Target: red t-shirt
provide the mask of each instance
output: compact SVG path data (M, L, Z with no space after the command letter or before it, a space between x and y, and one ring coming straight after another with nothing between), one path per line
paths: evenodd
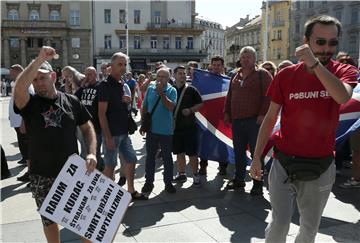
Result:
M305 69L305 64L303 62L291 66L282 70L276 75L269 88L267 96L270 96L272 101L282 106L281 111L280 132L275 142L276 147L285 154L310 158L318 158L328 156L332 154L335 146L335 134L339 118L339 109L340 105L335 102L315 75L308 73ZM350 65L342 64L331 60L326 67L332 73L342 81L354 87L357 83L357 68Z

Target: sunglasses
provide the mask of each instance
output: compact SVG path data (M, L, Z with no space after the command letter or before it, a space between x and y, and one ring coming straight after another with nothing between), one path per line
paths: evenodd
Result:
M316 38L315 43L320 46L325 46L323 45L328 44L328 46L335 47L333 46L338 46L339 42L339 41L335 39L327 41L328 40L322 39L317 39Z

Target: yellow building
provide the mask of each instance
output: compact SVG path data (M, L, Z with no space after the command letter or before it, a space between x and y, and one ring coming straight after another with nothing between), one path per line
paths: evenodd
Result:
M262 39L262 43L261 43L263 54L266 49L266 53L262 58L273 62L277 65L282 61L289 58L289 39L290 1L275 1L267 0L267 2L263 2L262 11L262 23L261 27Z

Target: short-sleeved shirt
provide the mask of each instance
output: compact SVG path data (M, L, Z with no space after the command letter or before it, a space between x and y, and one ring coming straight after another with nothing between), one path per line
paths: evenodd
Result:
M177 91L177 106L181 105L180 106L178 112L176 116L176 125L175 129L178 130L188 129L192 129L196 128L196 121L195 114L193 113L187 116L184 116L181 111L186 108L190 108L194 106L203 102L200 94L196 88L194 86L188 85L186 89L180 104L179 103L179 99L183 90L185 87L185 85L179 89L175 86L174 86ZM174 115L175 115L175 111L177 107L175 107L174 111Z
M330 95L315 74L308 73L305 69L305 65L302 61L301 63L282 69L275 77L269 88L268 93L272 101L282 106L280 126L280 134L275 143L276 147L285 154L310 158L319 158L328 156L332 154L335 147L335 134L339 118L339 110L340 106ZM326 67L326 68L343 82L355 86L356 82L357 71L355 67L346 64L342 64L331 60Z
M75 96L77 96L83 105L87 108L90 113L92 117L92 119L91 120L94 126L95 132L100 134L101 130L98 117L98 93L99 83L94 84L96 85L91 85L85 88L80 88L76 91Z
M136 85L136 81L133 79L129 79L131 80L126 80L126 83L129 87L132 92L134 90Z
M160 100L152 116L152 121L151 132L156 134L165 135L173 135L173 113L167 109L161 100ZM159 97L158 93L156 90L156 82L151 82L149 86L145 95L143 103L143 107L145 107L148 112L152 112L151 111ZM167 86L165 86L163 91L168 98L168 99L172 101L174 105L176 104L177 94L176 90L173 86L168 83Z
M99 94L98 98L99 102L107 102L108 104L106 114L111 135L116 136L122 135L128 133L128 105L122 101L123 94L128 92L129 88L122 80L115 80L110 74L106 80L100 83L99 88ZM125 93L124 90L128 90Z
M46 177L56 177L65 163L68 157L73 154L78 152L78 148L76 136L76 128L90 120L91 116L85 107L75 96L63 93L58 91L56 99L49 99L35 95L30 95L30 100L23 109L19 110L15 105L14 110L22 116L25 122L26 128L30 143L29 144L30 173L32 173Z

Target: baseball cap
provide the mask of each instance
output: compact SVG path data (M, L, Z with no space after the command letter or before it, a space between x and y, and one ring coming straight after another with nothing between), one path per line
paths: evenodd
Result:
M44 61L42 65L39 67L38 71L44 73L54 72L53 71L52 67L49 62L45 61Z

